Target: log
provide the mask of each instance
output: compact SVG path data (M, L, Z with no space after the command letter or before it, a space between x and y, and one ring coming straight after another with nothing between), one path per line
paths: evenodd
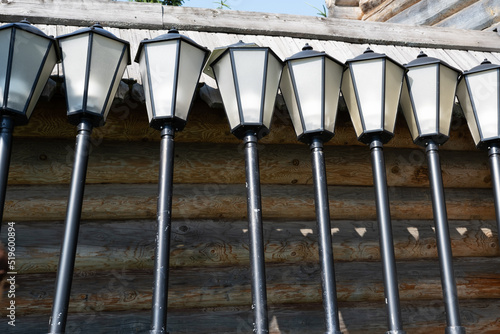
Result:
M400 23L414 25L434 25L443 20L455 14L460 13L467 7L479 1L477 0L442 0L438 1L426 0L422 0L417 3L389 19L386 21L393 23ZM468 29L460 24L454 28ZM478 17L474 17L474 21L476 21Z
M407 9L422 0L388 0L381 3L381 4L365 14L362 19L364 20L371 21L385 22L399 13L403 12Z
M140 270L153 269L153 265L156 229L156 222L152 220L137 221L84 221L80 228L76 261L76 266L83 272L97 271L103 268L110 270ZM215 221L211 220L185 221L174 220L172 226L170 264L171 268L245 266L249 265L247 221ZM289 264L314 263L319 262L316 221L265 221L264 231L265 259L267 263L285 263ZM15 223L17 243L16 252L16 271L23 274L49 272L56 272L64 228L62 222ZM361 261L380 261L378 224L374 221L341 221L333 220L332 225L334 258L336 262ZM454 257L491 257L500 255L495 221L449 221L452 249ZM392 223L395 253L397 260L437 259L436 240L433 221L397 220ZM6 245L6 235L2 239Z
M447 18L437 24L438 27L459 27L463 29L469 29L482 30L487 28L500 21L500 4L494 0L480 0L454 15Z
M202 308L192 309L168 309L167 331L177 333L206 333L215 329L218 333L231 334L252 331L252 316L249 307L235 307ZM67 331L76 334L105 332L124 333L142 333L150 330L150 310L114 312L91 311L81 314L69 313ZM312 333L319 333L324 330L324 319L322 305L314 302L295 305L273 305L269 307L270 334L289 333L293 334ZM385 332L386 328L386 313L384 305L374 302L356 303L340 302L340 323L342 332L353 334L365 334L369 332ZM405 301L401 302L403 324L408 333L419 334L440 334L444 332L445 317L444 308L439 300L432 301ZM460 302L462 319L467 331L472 333L493 334L500 330L497 320L500 312L500 303L492 298L481 300L464 300ZM45 328L49 314L41 315L25 315L20 318L16 328L22 334L36 333L41 328ZM0 331L8 332L7 322L0 322Z
M213 9L180 7L164 7L153 4L114 2L92 2L88 3L63 1L58 1L41 3L34 0L17 0L2 6L0 13L0 22L15 22L26 18L33 23L75 26L89 26L98 21L108 27L131 29L154 29L163 30L174 26L182 30L187 30L247 35L285 36L309 39L334 40L352 43L393 45L485 51L500 51L500 47L494 41L495 32L464 31L459 33L453 29L426 27L415 27L411 29L398 25L392 25L376 22L360 22L356 20L341 20L295 15L217 10ZM252 22L252 25L241 25L242 21ZM139 14L130 17L131 12ZM304 30L304 25L309 28Z
M153 271L102 270L98 271L81 271L75 268L69 307L70 312L145 310L151 307ZM221 268L191 268L171 269L169 276L169 308L174 309L190 308L243 306L251 304L250 287L250 276L247 267L225 267ZM321 303L320 269L318 264L287 265L283 264L266 265L266 278L269 305L288 304ZM348 262L336 264L337 294L340 302L366 302L377 301L383 305L384 293L381 264L377 262ZM458 296L460 300L490 299L500 300L500 258L475 258L473 259L455 259L455 270ZM411 261L397 263L400 296L402 300L410 301L423 300L440 300L442 296L438 261ZM16 316L49 312L51 308L55 272L46 274L28 274L16 276ZM0 308L5 309L9 300L5 297L0 303Z
M94 146L106 140L131 141L160 141L160 133L149 126L145 104L131 99L126 99L122 102L115 101L109 115L105 126L94 129L92 138ZM225 143L242 144L239 140L230 133L227 118L223 109L211 109L201 99L197 99L194 104L185 129L181 132L176 133L176 142L211 143ZM64 98L55 96L50 103L40 100L29 123L24 126L14 127L14 138L62 138L74 141L76 133L75 127L69 124L66 117L66 107ZM299 144L287 111L277 109L274 114L270 134L262 139L259 143L266 144L270 143L283 144ZM341 105L337 119L335 137L325 145L342 146L366 146L357 140L347 109ZM463 117L455 117L452 123L449 141L442 146L442 150L475 150L475 146L471 137L466 121ZM408 128L403 117L398 117L394 138L385 147L418 148L412 141Z
M96 185L90 184L86 186L81 219L150 219L156 217L157 186L153 184L104 184ZM190 185L174 185L173 196L173 210L172 214L174 219L218 219L245 220L247 211L245 185L210 184ZM4 221L19 221L64 220L66 210L68 186L59 185L47 185L45 186L13 186L8 188L5 206ZM263 185L262 190L263 219L315 219L313 187L305 185L291 185L287 186ZM376 220L374 192L371 187L329 187L331 219ZM495 220L495 214L492 191L488 189L446 189L448 218L460 220L478 219L487 220ZM409 188L389 187L389 195L392 219L433 219L429 189L421 188Z
M158 176L160 146L158 142L130 142L99 140L92 141L87 178L88 184L109 183L158 183ZM230 144L192 143L178 142L175 147L174 176L174 183L206 183L245 184L244 159L241 145ZM74 140L43 140L31 138L19 138L14 141L8 182L11 185L34 184L68 184L70 179L74 155ZM312 170L309 147L305 145L261 144L259 151L262 184L285 184L312 185ZM373 186L373 180L369 149L365 146L330 146L325 147L325 159L328 184L346 186ZM448 188L491 188L491 176L486 153L478 151L442 151L441 155L444 186ZM418 187L429 187L427 162L423 149L403 149L385 148L386 170L389 186Z

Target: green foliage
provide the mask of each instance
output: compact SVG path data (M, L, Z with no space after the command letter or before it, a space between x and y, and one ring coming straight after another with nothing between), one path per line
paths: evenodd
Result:
M217 9L231 9L231 7L227 4L227 0L221 0L219 1L215 1L213 2L219 6L217 7L215 8Z
M178 6L182 6L184 2L184 0L129 0L132 1L137 2L156 3L160 3L163 5Z
M318 11L317 15L325 17L328 17L327 10L324 4L322 7L322 9L320 9L308 3L305 3L308 5L317 10L318 10Z

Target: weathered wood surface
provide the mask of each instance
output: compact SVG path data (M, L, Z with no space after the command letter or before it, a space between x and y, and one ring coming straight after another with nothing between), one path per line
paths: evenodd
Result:
M110 112L105 126L94 129L92 139L93 146L98 146L104 141L112 140L129 141L160 141L160 133L149 126L145 104L129 99L122 102L116 102ZM208 143L228 143L241 144L241 142L231 134L226 115L223 109L211 109L202 101L197 99L193 107L185 129L181 132L176 133L175 142ZM40 101L28 124L14 128L14 137L33 138L62 138L74 141L76 134L76 128L67 122L65 100L59 97L49 101ZM305 151L307 146L298 142L287 110L276 109L274 115L270 133L259 142L263 144L271 143L280 144L294 144L302 146ZM341 104L336 125L334 138L325 144L328 146L357 146L368 147L357 140L353 127L346 109ZM442 146L442 150L463 150L472 151L476 150L464 117L455 116L452 123L449 141ZM385 147L393 147L419 149L412 140L403 116L399 114L394 137Z
M83 221L80 228L76 262L77 271L120 270L125 267L129 270L153 269L154 252L156 232L156 222L152 220L140 221ZM212 267L245 266L249 264L247 221L216 221L210 220L192 221L174 220L172 224L172 234L170 266L174 268L183 267ZM264 224L264 232L265 258L267 263L299 264L308 263L319 263L316 221L272 221L266 220ZM55 272L57 268L64 228L62 222L15 223L17 243L16 254L16 271L20 274L50 272ZM380 261L378 225L376 221L341 221L335 220L331 222L332 228L334 258L336 262L361 261ZM491 257L500 255L498 244L496 225L494 221L453 221L449 221L452 250L454 257ZM395 252L397 260L437 259L436 239L433 221L425 220L396 220L392 223Z
M156 216L157 184L109 184L95 185L91 184L86 186L81 219L150 219ZM212 184L186 185L178 183L173 190L173 217L177 219L246 219L246 193L244 185ZM62 185L47 185L45 186L13 186L8 188L4 214L4 221L17 221L64 220L67 202L68 186ZM288 218L314 220L315 216L313 187L307 185L262 185L262 209L264 219L284 219ZM331 219L351 219L355 220L376 219L376 212L373 187L355 187L331 186L329 186ZM495 214L492 191L488 189L446 189L447 210L449 219L466 220L472 219L491 220L495 219ZM392 219L433 219L429 189L423 188L411 188L389 187Z
M125 311L149 309L151 305L153 270L134 271L122 270L80 271L75 268L69 307L70 312L107 311ZM170 269L169 280L169 309L184 308L225 307L251 305L250 280L249 267L197 268L184 268ZM268 298L269 304L296 304L321 302L320 268L318 264L309 263L300 265L274 264L266 266L266 275ZM381 264L377 262L340 262L335 265L338 301L355 302L384 301L384 293ZM500 260L496 258L475 258L473 259L455 259L455 272L459 299L500 299ZM440 300L442 295L438 261L410 261L397 263L400 296L402 300L412 301L421 300ZM51 310L53 288L56 273L16 275L16 316L38 313L46 313ZM4 310L8 302L6 298L0 301L0 308Z
M14 0L7 4L3 3L0 13L0 21L11 22L26 18L34 23L43 24L57 24L79 26L88 26L98 21L106 26L120 28L155 29L165 29L175 26L183 30L231 33L250 35L287 36L293 37L334 40L357 43L385 44L456 49L492 51L500 51L495 33L491 32L480 33L475 31L463 31L459 33L453 29L426 27L416 27L409 29L400 25L390 25L374 22L361 22L353 20L331 19L280 14L246 12L180 7L164 7L153 4L114 2L80 2L58 1L41 3L34 0ZM252 22L252 24L242 25L242 21ZM305 31L304 26L308 27Z
M439 27L460 27L464 29L472 29L481 30L487 28L500 21L500 3L496 0L480 0L452 16L451 16L435 25Z
M213 333L215 329L220 334L250 333L253 327L251 311L246 307L188 309L173 309L168 312L167 329L174 333ZM145 333L150 329L151 311L117 312L90 311L80 314L69 314L67 328L73 334L108 332L120 334ZM292 334L317 333L324 331L324 319L322 305L313 303L295 305L273 305L269 306L270 334L288 333ZM365 334L369 332L383 332L387 330L385 306L376 302L340 302L340 323L342 332L352 334ZM444 308L440 300L432 301L405 301L401 303L404 328L409 334L440 334L444 332L445 317ZM460 306L463 322L468 332L486 334L497 334L499 329L497 322L500 306L496 300L485 299L480 301L461 300ZM27 334L38 333L41 328L45 329L50 314L41 315L24 315L16 327L19 333ZM3 321L0 325L0 331L12 330Z
M413 25L433 25L473 4L479 0L442 0L438 1L428 0L422 0L412 5L412 6L387 20L387 22L408 24Z
M101 143L96 140L92 146L86 182L90 184L105 183L156 183L158 179L159 151L159 142L135 142L111 141L103 139ZM180 142L175 145L174 176L174 183L210 183L245 184L245 179L243 146L235 144L188 143ZM13 146L9 177L9 185L34 184L67 184L70 180L74 154L74 140L51 139L47 140L16 138ZM259 148L261 179L262 184L312 184L312 169L309 146L303 144L295 145L261 144ZM325 154L328 185L373 186L372 170L368 146L326 146ZM448 188L491 188L491 177L486 153L478 151L441 151L441 155L444 185ZM402 149L388 148L384 149L389 186L422 187L429 188L427 163L425 153L422 149L416 147L412 149Z

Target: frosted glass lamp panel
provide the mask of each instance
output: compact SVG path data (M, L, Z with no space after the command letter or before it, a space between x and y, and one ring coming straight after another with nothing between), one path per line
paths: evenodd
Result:
M233 55L235 76L238 84L240 100L242 112L242 124L259 124L262 122L261 117L263 97L264 73L266 65L266 50L253 50L249 51L239 50L234 50Z
M323 130L322 114L323 110L323 98L322 93L324 89L323 82L323 63L322 58L305 58L307 59L296 60L290 63L295 79L298 101L301 107L305 131L305 133L319 131Z
M423 66L410 69L407 74L409 87L416 114L416 120L420 128L420 136L433 135L438 133L437 123L438 121L438 87L438 64L433 64L429 66Z
M283 70L283 73L280 85L280 88L292 121L297 137L303 134L303 129L299 111L293 86L292 81L290 74L289 67L285 66Z
M177 92L175 116L187 121L188 114L204 63L206 52L187 43L182 42L180 45L179 74L177 86Z
M451 124L452 114L453 108L455 101L455 97L457 84L458 74L457 72L449 68L444 66L440 66L440 113L439 132L447 136L448 136Z
M272 116L273 116L277 93L283 65L280 61L274 57L274 55L269 52L268 53L267 81L266 85L264 110L263 121L263 125L269 129L271 124Z
M478 121L482 136L482 140L497 138L499 135L498 127L499 115L499 102L498 98L499 90L499 71L497 69L467 75L465 78L469 86L472 103L476 112Z
M9 88L7 106L8 108L19 111L24 111L28 99L32 91L34 83L47 51L50 40L30 33L26 31L18 29L16 32L14 50L12 61L12 69Z
M151 122L153 117L150 89L148 72L147 71L147 60L146 62L147 56L147 45L145 45L139 59L139 65L144 92L147 111L149 122Z
M383 70L384 60L376 59L372 60L354 62L350 64L353 80L356 87L356 91L359 102L359 107L364 123L364 131L378 131L382 130L383 100Z
M173 104L175 91L175 84L174 80L176 75L177 51L178 46L177 41L169 41L160 43L152 43L145 45L149 66L150 83L152 91L152 97L154 108L153 113L153 117L173 117L174 108Z
M10 44L12 29L5 29L0 31L0 107L2 107L4 103L4 95L5 91L4 91L6 83L6 76Z
M62 50L62 58L68 106L68 113L72 112L81 111L83 106L83 96L85 89L85 82L87 63L88 44L89 34L83 34L65 38L60 40L60 46Z
M340 94L340 89L343 71L343 67L331 60L325 57L325 104L324 116L325 118L324 123L325 129L333 133L334 133L334 130L338 107L338 103ZM327 88L330 90L326 90Z
M384 130L385 130L393 134L395 126L397 113L401 92L402 83L404 75L404 69L396 64L389 60L385 60L385 109L383 112L385 113L384 122Z
M121 55L124 51L124 47L123 43L101 36L97 34L93 34L90 70L89 77L87 103L87 111L103 115L105 111L105 104L108 93L113 84L114 75L118 68ZM109 98L112 99L115 97L110 95ZM117 73L121 77L123 73Z
M236 96L236 91L234 83L232 66L229 51L218 61L214 64L212 66L223 102L231 129L233 129L239 125L240 125L240 118L239 109Z
M352 79L351 72L349 69L344 74L342 82L342 88L341 90L345 101L353 124L357 137L360 137L363 133L363 127L356 97Z
M476 147L481 140L481 138L475 114L472 105L467 85L464 77L460 82L457 88L457 96L458 98L468 124L469 129L471 133L473 139L476 145Z
M109 95L109 99L107 100L107 104L104 108L104 120L106 119L109 112L115 96L120 83L123 76L123 74L128 64L127 63L129 58L128 49L129 48L124 47L124 52L123 56L120 61L120 63L118 69L116 73L116 77L114 78L114 82Z
M403 82L403 86L401 96L401 104L404 116L408 125L412 138L414 141L419 135L416 120L408 89L407 80L406 78Z
M29 119L36 104L51 74L54 67L57 62L57 57L54 44L51 47L44 66L41 72L37 85L34 90L32 98L26 110L26 115L27 119Z

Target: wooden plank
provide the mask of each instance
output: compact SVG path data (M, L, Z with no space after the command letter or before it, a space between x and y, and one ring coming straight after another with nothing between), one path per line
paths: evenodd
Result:
M125 221L83 221L80 227L76 263L79 272L99 271L103 268L110 270L138 270L153 269L156 228L155 220ZM172 226L170 267L220 267L249 265L247 221L174 220ZM265 263L305 264L319 262L316 221L272 221L266 220L264 227ZM15 223L16 235L16 271L20 274L56 272L64 228L62 222L39 222L23 223ZM380 261L378 223L373 221L332 220L334 258L336 262L357 261ZM491 257L500 255L495 221L449 221L451 242L454 257ZM397 260L437 259L437 251L433 220L394 220L392 224L395 253ZM6 245L6 235L1 238Z
M69 312L83 312L87 310L114 311L126 311L146 309L151 307L153 271L108 270L83 272L75 268L69 307ZM251 305L249 267L224 267L222 268L186 268L170 270L168 300L170 309L213 307L233 307ZM276 264L266 266L267 291L269 304L321 303L320 268L317 264L287 265ZM381 264L376 262L348 262L336 264L337 294L340 302L380 302L383 306L384 292ZM455 260L455 270L458 298L462 300L487 299L500 299L500 260L496 258L476 258L472 260L459 259ZM438 261L412 261L398 263L399 288L401 300L411 301L422 300L440 300L442 296ZM53 289L47 288L53 286L55 273L47 274L29 274L16 276L16 316L47 312L51 309ZM0 303L0 307L4 310L9 300L5 297Z
M359 6L340 6L337 5L329 7L328 14L328 18L344 19L357 20L361 19L361 18L363 14Z
M156 216L157 184L90 184L86 186L81 219L150 219ZM217 184L205 184L189 185L179 184L174 186L173 195L173 218L178 219L245 219L247 210L247 201L244 184L239 185ZM13 186L8 188L5 206L4 221L20 221L63 220L66 212L68 185L54 185L34 186ZM306 185L262 185L263 219L300 219L315 220L313 187ZM372 187L337 187L329 187L331 219L377 219ZM447 210L449 219L476 219L491 220L495 219L495 214L492 191L488 189L446 189ZM411 188L389 187L389 197L391 201L391 214L393 219L433 219L429 189L423 188Z
M45 2L17 0L3 6L0 19L7 22L16 21L27 18L34 23L86 26L98 21L109 27L147 29L162 29L175 26L182 30L191 30L256 35L284 36L344 41L355 43L389 44L426 47L444 47L454 49L466 49L490 51L499 51L500 47L495 41L495 32L464 31L458 34L456 30L430 27L415 27L411 29L398 25L391 25L375 22L361 22L354 20L348 20L280 14L247 12L181 7L163 7L155 4L112 2ZM241 25L242 21L252 22L252 25ZM129 13L134 13L132 18ZM304 25L309 28L304 30Z
M128 98L123 101L115 101L109 115L105 126L93 130L93 144L107 140L142 141L159 141L160 137L159 132L149 127L144 103ZM176 133L176 142L209 143L228 143L241 144L239 140L231 134L226 116L223 109L212 109L205 103L198 98L192 108L186 128L182 132ZM50 102L40 100L28 125L15 127L14 137L35 138L62 138L75 140L76 128L67 122L66 115L66 105L64 99L60 97L54 97ZM262 139L259 143L298 144L294 130L287 110L276 109L273 118L270 134ZM334 138L325 144L346 146L353 145L367 147L357 140L354 130L344 103L341 98L337 120ZM455 117L451 126L450 140L442 146L442 150L476 150L464 117ZM394 138L385 147L418 148L413 142L404 119L401 114L397 121Z
M422 0L387 20L387 22L414 25L433 25L462 10L478 1L479 0L442 0L438 1L428 0ZM461 26L457 26L454 28L465 28Z
M129 142L125 145L119 141L94 141L89 161L86 183L156 183L158 179L159 153L159 142ZM245 183L244 161L240 145L231 144L187 143L181 142L176 144L174 166L174 183L210 183L241 184ZM8 184L69 184L74 154L74 142L67 140L40 140L20 138L14 142ZM310 151L306 145L285 145L269 144L261 146L259 151L261 179L261 184L312 184L312 167L310 159ZM372 170L368 148L359 146L327 146L324 151L328 185L369 186L373 185ZM486 153L478 151L442 151L441 156L444 186L452 188L491 188L491 178ZM420 149L402 149L386 148L385 152L388 186L429 187L428 171L425 153ZM463 160L471 161L464 165Z
M205 333L209 330L217 329L217 333L232 334L240 332L251 332L253 328L251 310L247 307L217 307L219 308L175 309L168 309L167 331L178 333ZM151 310L140 310L116 312L106 312L95 310L76 314L70 313L68 317L67 331L73 333L98 333L102 331L117 333L146 333L150 328ZM269 305L270 334L288 333L292 334L317 333L324 331L324 313L321 303L306 303L298 305ZM352 334L365 334L369 332L383 332L387 330L385 306L380 303L357 303L340 302L340 322L341 332ZM445 324L445 311L440 300L432 301L405 301L401 302L404 329L409 333L418 334L443 334ZM460 302L462 321L467 330L474 333L493 334L500 330L497 320L500 309L500 303L492 298L474 301L464 300ZM47 323L50 313L42 315L28 315L22 317L16 327L22 334L35 333ZM11 329L6 322L0 322L0 331L6 332Z
M459 27L463 29L470 29L481 30L487 28L500 21L500 3L496 0L480 0L452 16L451 16L435 25L439 27Z

